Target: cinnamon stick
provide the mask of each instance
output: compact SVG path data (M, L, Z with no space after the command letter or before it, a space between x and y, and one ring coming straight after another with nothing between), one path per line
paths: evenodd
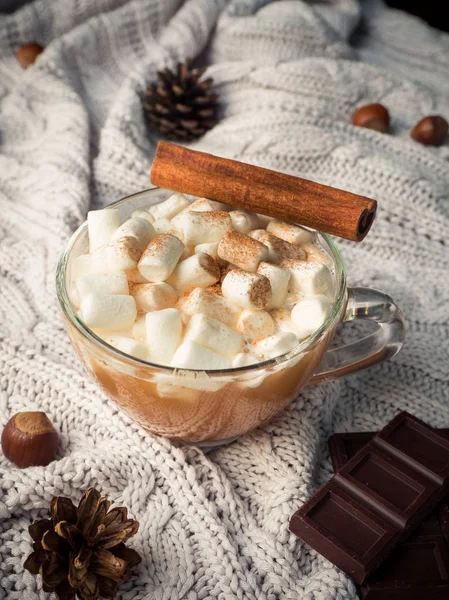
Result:
M301 178L240 162L189 149L166 142L159 142L150 175L151 182L159 187L220 201L237 208L249 210L289 222L296 223L343 238L359 242L363 240L371 228L376 212L377 202L369 198Z

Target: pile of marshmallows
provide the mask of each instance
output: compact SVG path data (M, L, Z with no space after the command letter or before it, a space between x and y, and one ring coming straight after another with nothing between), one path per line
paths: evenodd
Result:
M121 225L118 209L91 211L88 215L89 253L78 256L73 263L70 294L82 321L106 342L132 356L155 363L185 369L211 370L245 366L285 354L320 327L329 314L335 286L329 258L315 243L315 233L304 228L241 210L222 210L227 206L202 198L191 202L182 194L176 193L163 202L146 210L137 210Z

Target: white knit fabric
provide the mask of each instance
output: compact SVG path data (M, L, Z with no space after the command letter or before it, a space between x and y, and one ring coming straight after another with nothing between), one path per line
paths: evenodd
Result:
M0 600L44 600L40 579L23 570L23 562L32 548L27 528L33 519L44 515L53 495L66 495L75 500L92 484L140 521L140 531L130 544L144 556L133 580L122 586L119 599L180 599L317 600L357 598L353 582L288 532L289 517L331 473L326 438L335 431L378 429L403 408L437 426L449 426L449 249L449 143L439 149L423 147L409 139L408 131L422 115L440 113L449 118L449 37L402 13L385 9L380 2L370 2L360 29L353 35L362 13L356 0L311 4L299 1L229 0L115 0L39 0L0 20L0 426L20 410L44 410L59 428L62 442L57 460L45 468L16 469L0 454ZM72 231L83 221L89 206L100 206L148 186L148 172L158 137L144 125L140 96L156 69L198 54L208 64L221 100L221 122L193 147L311 178L378 199L378 218L368 238L360 245L340 241L352 284L371 285L386 290L400 302L408 321L407 343L396 360L343 380L304 391L291 407L266 426L215 452L173 447L168 441L150 436L122 416L88 379L63 329L55 294L55 264ZM392 113L392 136L351 126L349 118L356 105L381 101ZM14 59L15 48L32 39L47 47L35 66L23 72Z

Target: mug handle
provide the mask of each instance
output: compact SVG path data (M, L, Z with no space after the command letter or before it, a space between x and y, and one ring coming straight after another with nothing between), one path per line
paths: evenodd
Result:
M346 322L354 320L369 320L378 324L377 330L371 334L359 340L329 351L325 354L320 366L320 370L309 380L309 384L315 384L355 372L391 358L397 354L401 348L405 337L405 319L397 304L387 295L379 290L361 287L348 288L348 299L346 311L342 321Z

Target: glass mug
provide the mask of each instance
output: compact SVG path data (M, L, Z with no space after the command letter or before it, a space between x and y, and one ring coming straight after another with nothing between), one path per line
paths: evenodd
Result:
M68 288L74 258L85 252L89 246L86 221L74 234L60 260L57 271L57 292L68 334L77 353L91 376L110 399L131 418L150 432L167 437L174 441L213 445L228 441L265 423L287 406L304 386L348 374L393 357L400 349L404 339L405 329L403 315L392 299L382 292L367 288L347 288L345 270L339 251L327 235L319 234L318 238L333 264L335 280L335 294L330 314L321 327L292 350L282 356L249 366L216 371L180 370L147 362L125 354L102 340L80 320L70 300ZM378 326L375 332L357 341L326 352L339 323L356 319L375 321ZM108 206L119 210L123 221L135 210L145 208L164 200L173 192L154 188L125 198Z

